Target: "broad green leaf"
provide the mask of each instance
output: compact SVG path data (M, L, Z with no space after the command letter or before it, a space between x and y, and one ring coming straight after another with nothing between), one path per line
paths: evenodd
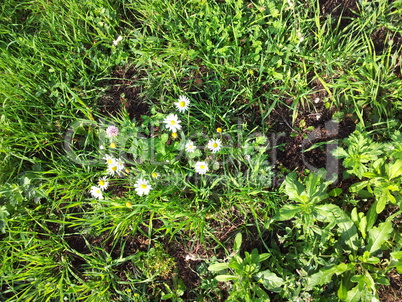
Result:
M228 281L237 280L238 278L237 276L227 275L219 275L215 277L216 280L224 282Z
M345 302L359 302L361 298L362 294L362 293L360 289L358 284L357 286L356 286L347 292L347 299L346 297Z
M390 265L391 267L395 267L398 273L401 274L402 274L402 251L397 251L399 252L393 252L389 255L391 255L391 261Z
M358 208L354 207L351 212L351 218L355 224L358 224L359 220L358 213L357 214L357 209Z
M365 239L367 234L366 235L367 225L367 218L368 217L365 216L361 217L361 218L359 222L358 228L362 235L363 239Z
M270 300L268 295L267 292L262 289L259 285L260 284L254 284L252 288L252 291L260 298L258 299L254 298L253 301L258 302L269 302Z
M284 182L284 186L285 192L289 197L291 200L299 202L301 196L304 190L304 186L297 180L297 173L293 172L287 175Z
M339 275L343 273L349 269L348 265L344 263L340 263L339 265L334 265L334 266L321 269L320 271L312 275L308 278L308 288L312 289L314 287L319 285L319 286L327 284L330 282L334 274Z
M358 182L353 184L349 187L349 191L353 193L357 193L366 187L368 183L367 181L361 181L363 182Z
M357 247L355 243L358 238L357 228L354 223L348 215L340 208L336 205L332 204L326 204L315 207L324 210L333 215L339 228L339 232L341 233L341 240L353 250L357 250Z
M260 144L261 145L266 143L267 141L267 137L265 136L257 136L255 139L255 143L258 144Z
M363 275L356 275L351 278L352 283L353 282L357 282L358 283L358 287L361 295L360 298L363 301L368 301L375 302L379 300L376 297L376 292L375 282L373 278L370 273L371 272L365 271Z
M175 294L173 293L167 293L169 294L164 294L161 298L161 300L166 300L171 299L175 297Z
M335 188L331 190L331 191L327 194L332 197L336 197L340 195L341 193L342 195L342 189L340 188Z
M365 189L361 190L358 192L358 196L361 198L368 199L368 198L372 198L374 197L373 193L372 193L367 190L363 190Z
M224 263L217 263L210 265L208 268L209 271L214 272L218 272L224 270L228 268L228 264Z
M402 260L402 251L397 251L399 252L394 252L390 253L391 257L395 258L396 259Z
M366 172L361 176L372 179L377 177L378 175L376 173L370 172Z
M357 213L357 209L356 207L352 209L351 214L351 218L354 222L355 224L358 228L362 235L363 239L367 238L366 237L367 223L367 217L361 212Z
M377 198L376 206L376 210L377 214L380 214L384 209L387 203L388 199L388 195L387 195L385 191L389 190L386 190L382 192L382 193L378 199Z
M254 279L258 282L263 284L263 285L267 290L275 292L279 292L281 291L281 287L284 283L284 280L276 275L276 274L268 270L265 270L254 275Z
M332 179L328 181L325 180L326 175L326 171L322 169L317 172L313 173L309 175L306 181L306 192L310 203L314 203L315 204L327 198L328 198L328 194L326 193L327 189L327 188L333 181Z
M263 253L259 255L258 258L258 262L261 262L267 259L272 255L268 253Z
M332 151L332 155L336 158L339 159L345 157L349 156L348 155L348 154L343 148L339 147L337 148L336 149Z
M392 179L398 177L402 175L402 160L400 159L398 159L392 164L387 165L387 167L389 179Z
M371 229L374 225L377 219L378 213L377 215L376 208L376 204L374 203L370 208L368 212L366 218L367 216L367 225L366 230L367 230Z
M319 221L329 223L327 227L327 228L332 229L336 224L336 219L331 211L328 211L326 206L324 205L319 205L314 208L315 212L315 219L317 219Z
M342 281L339 287L337 292L338 296L339 299L341 300L345 300L347 297L347 289L343 284L343 283Z
M241 247L242 241L242 233L239 232L236 236L234 242L233 250L235 251L239 251Z
M366 247L368 251L372 254L380 249L383 244L389 239L393 230L391 221L386 221L382 223L380 223L378 227L374 227L368 231L368 242Z
M236 271L240 271L244 269L244 265L242 264L243 260L241 257L236 254L233 257L234 261L232 261L228 264L229 268L230 268Z
M351 281L350 280L350 275L355 272L350 271L346 271L348 272L345 272L339 283L340 283L339 286L337 294L338 294L338 298L343 301L346 300L348 292L348 291L352 285Z
M273 219L277 221L283 221L292 219L295 215L301 211L300 207L296 205L286 204L280 209L278 214L274 216L274 218Z
M386 188L391 191L400 191L400 189L399 185L395 184L389 184Z
M363 254L362 258L362 262L372 264L377 264L381 261L380 260L378 257L370 257L370 253L367 251L366 250Z
M376 284L385 285L387 286L390 285L389 279L387 277L381 276L377 276L376 279Z
M394 204L396 203L396 199L388 189L387 191L387 195L388 199L390 202L390 203Z

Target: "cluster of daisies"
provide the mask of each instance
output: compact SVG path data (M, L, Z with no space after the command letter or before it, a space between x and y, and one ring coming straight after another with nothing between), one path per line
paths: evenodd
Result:
M107 167L106 172L109 176L122 176L126 172L130 172L125 167L124 161L120 158L116 158L110 155L107 155L103 158L106 162ZM99 179L96 186L92 186L90 190L90 194L97 199L103 199L103 193L109 186L108 176L104 176ZM139 178L134 185L134 187L138 195L148 195L152 187L146 179ZM119 133L119 129L115 126L111 125L106 130L106 134L110 140L110 144L111 148L115 148L114 138L116 138Z
M165 125L168 130L172 131L172 137L174 138L178 136L177 131L181 129L181 122L176 114L169 114L163 121ZM180 96L177 102L174 103L175 106L180 113L182 113L188 110L190 103L190 99L185 96ZM212 139L208 141L207 148L213 153L218 152L222 147L222 143L220 139ZM200 174L205 174L208 170L208 164L204 161L200 161L195 163L195 171ZM185 151L189 153L193 153L197 148L193 141L188 140L185 145ZM222 132L222 128L218 128L216 132Z
M103 193L109 186L108 176L115 176L119 177L129 172L121 158L116 158L110 155L106 155L104 158L107 166L106 172L107 176L102 177L98 179L97 185L91 187L90 194L97 199L103 199ZM177 138L178 136L177 132L182 129L181 122L176 114L169 114L163 121L166 128L170 131L173 138ZM140 177L135 183L134 186L136 192L139 196L148 195L152 188L148 181ZM185 96L180 96L174 104L178 111L182 113L188 110L190 103L190 99ZM106 129L106 134L110 141L110 148L116 148L115 140L119 133L119 130L116 126L112 125ZM222 143L220 139L210 139L208 142L206 147L213 153L218 152L222 147ZM209 169L206 161L199 161L195 163L195 171L201 175L206 174ZM192 154L197 148L193 141L189 140L185 142L185 151ZM152 173L152 177L156 178L158 176L156 172ZM222 132L222 128L217 128L218 133Z

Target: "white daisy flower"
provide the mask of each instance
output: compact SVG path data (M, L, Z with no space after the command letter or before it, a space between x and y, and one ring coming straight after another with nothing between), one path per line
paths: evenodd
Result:
M121 171L125 168L124 163L124 161L120 158L116 160L116 163L118 167L119 171Z
M90 193L94 198L99 199L103 199L103 196L101 188L100 188L96 186L92 186L90 192Z
M110 164L112 165L108 165L107 168L107 174L110 174L108 175L114 176L114 175L119 173L118 170L118 168L116 164Z
M103 191L107 189L109 185L109 183L107 177L103 177L98 180L98 184L99 188Z
M206 162L197 162L195 166L195 171L200 174L206 174L206 173L208 170L208 166Z
M220 139L215 139L217 140L210 140L207 145L207 148L211 150L214 153L220 150L222 145L222 144Z
M135 189L135 190L139 196L146 195L148 195L151 189L152 189L151 185L149 185L149 182L143 179L138 179L134 185Z
M116 126L112 125L110 126L106 129L106 133L109 138L114 137L115 137L119 134L119 130Z
M186 153L187 152L191 153L194 152L196 149L196 147L192 141L191 140L187 142L185 146Z
M174 104L180 113L181 112L187 111L190 103L190 99L188 97L184 96L180 96L177 103L176 101Z
M107 173L111 175L120 174L124 169L124 162L120 159L113 159L112 157L110 165L108 160Z
M171 114L167 116L163 122L165 123L167 128L173 132L176 132L181 129L181 125L180 124L181 122L178 118L176 114Z
M104 159L106 160L106 164L109 165L113 165L116 161L116 159L109 155L105 155Z

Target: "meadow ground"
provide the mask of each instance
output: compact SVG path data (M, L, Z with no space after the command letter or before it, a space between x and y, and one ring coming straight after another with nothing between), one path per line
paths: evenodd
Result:
M402 0L355 1L237 0L70 0L5 0L0 9L0 224L0 301L392 301L401 301L402 291L401 185L402 179L402 67Z

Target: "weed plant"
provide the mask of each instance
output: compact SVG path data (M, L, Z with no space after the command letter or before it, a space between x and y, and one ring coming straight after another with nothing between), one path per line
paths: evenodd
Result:
M0 209L0 301L386 301L381 289L392 289L389 279L395 272L402 273L400 226L401 200L401 101L402 1L357 1L352 14L347 7L341 16L324 9L324 1L263 0L187 1L136 0L32 1L5 0L0 10ZM296 173L281 166L278 157L281 139L291 130L293 138L311 139L322 115L342 127L344 118L348 118L358 125L355 132L337 144L332 153L342 172L336 177L316 168ZM309 116L317 117L314 123L306 122Z

